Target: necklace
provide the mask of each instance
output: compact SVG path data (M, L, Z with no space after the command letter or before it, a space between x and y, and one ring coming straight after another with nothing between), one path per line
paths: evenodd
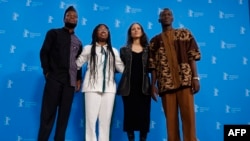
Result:
M133 45L132 47L132 51L138 53L142 51L144 49L140 46L137 46Z

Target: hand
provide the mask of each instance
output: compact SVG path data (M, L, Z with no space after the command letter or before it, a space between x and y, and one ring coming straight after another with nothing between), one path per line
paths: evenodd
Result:
M158 90L155 85L152 85L151 88L151 95L153 100L157 102Z
M200 89L200 85L199 80L195 79L193 79L192 82L192 88L193 94L196 94Z
M45 76L45 78L47 78L49 73L47 72Z
M80 91L81 85L81 80L77 80L76 87L76 91L75 89L76 92Z

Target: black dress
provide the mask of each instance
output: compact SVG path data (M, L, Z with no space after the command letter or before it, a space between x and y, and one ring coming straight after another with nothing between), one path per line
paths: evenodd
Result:
M151 100L150 102L151 96L149 95L144 95L142 92L142 76L143 71L142 60L142 52L138 53L132 52L132 60L130 84L131 84L130 88L130 92L129 96L124 96L122 97L124 106L124 131L142 131L147 132L149 131L150 119L150 108Z

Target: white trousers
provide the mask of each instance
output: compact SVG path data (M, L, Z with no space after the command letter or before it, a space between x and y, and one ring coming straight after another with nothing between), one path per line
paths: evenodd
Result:
M98 141L109 141L110 131L110 126L113 109L115 97L115 93L95 93L91 92L93 93L85 93L85 125L85 141L97 141L96 128L96 123L98 119Z

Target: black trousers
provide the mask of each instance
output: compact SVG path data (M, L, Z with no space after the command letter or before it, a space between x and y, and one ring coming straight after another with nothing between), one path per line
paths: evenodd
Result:
M57 118L56 127L55 131L54 140L57 141L64 141L65 139L65 135L72 104L74 93L75 88L71 86L66 85L59 82L50 78L46 78L46 84L45 84L43 97L41 110L40 121L40 126L38 136L38 141L48 141L50 135L54 124L56 116Z

